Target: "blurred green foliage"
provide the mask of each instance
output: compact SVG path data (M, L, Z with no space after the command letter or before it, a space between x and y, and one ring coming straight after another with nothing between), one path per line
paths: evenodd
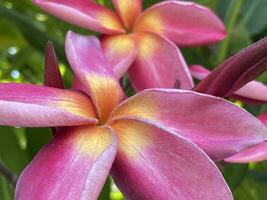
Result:
M49 40L53 41L61 64L62 71L64 71L64 82L69 86L71 82L71 71L68 66L64 51L64 36L69 29L84 34L96 34L87 30L84 30L59 20L53 17L48 15L32 4L31 0L0 0L0 82L25 82L29 83L42 84L43 80L43 63L45 43ZM194 0L198 3L210 7L224 21L228 31L228 37L220 43L211 46L182 49L182 51L188 64L201 64L212 69L223 60L243 48L267 35L267 0ZM3 161L8 168L18 175L41 147L43 145L49 141L51 137L49 129L28 129L4 127L0 127L0 160ZM227 165L223 164L221 168L226 179L237 200L263 200L267 198L267 192L265 189L267 186L267 162L256 163L245 165ZM14 189L0 174L0 199L6 200L13 199L13 193ZM116 191L108 178L100 198L106 200L111 199L122 199L122 196L117 192L110 193L111 190ZM245 105L245 108L250 112L256 115L266 110L266 105L260 106L253 106ZM126 77L122 81L123 85L129 95L134 94L130 88ZM143 7L146 8L155 3L160 2L160 0L143 0ZM112 8L111 0L98 0L98 2ZM264 74L259 79L267 84L267 78Z

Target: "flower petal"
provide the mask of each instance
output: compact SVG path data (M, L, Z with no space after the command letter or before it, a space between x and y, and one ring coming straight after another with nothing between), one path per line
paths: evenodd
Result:
M213 95L223 97L231 95L237 90L239 89L247 83L253 80L267 69L267 37L250 46L233 56L228 59L221 64L214 70L213 70L211 74L201 81L193 90L199 92Z
M142 92L132 97L117 107L112 115L111 120L124 119L133 119L170 128L178 134L183 136L193 141L211 157L217 160L223 159L251 146L262 142L267 139L267 127L259 120L244 110L221 98L189 91L179 90L150 89Z
M168 41L154 34L150 33L139 33L136 36L139 44L139 48L137 57L135 61L129 70L130 78L135 89L138 91L149 88L173 88L174 84L178 79L180 81L180 85L182 89L191 89L193 85L192 79L190 73L183 57L179 50L175 45Z
M134 31L146 31L156 33L167 38L181 46L188 46L213 43L221 40L226 36L226 32L223 24L220 20L212 11L207 8L191 2L173 1L164 1L166 2L159 3L153 6L148 9L138 18L134 27Z
M32 127L44 127L67 126L71 126L95 123L97 123L96 115L92 104L89 98L78 92L53 88L42 86L37 86L26 84L22 84L2 83L0 86L0 106L1 110L0 115L0 124L9 126Z
M106 8L101 5L94 2L90 0L74 0L76 1L70 0L33 0L34 3L42 9L55 16L61 19L78 26L95 31L107 34L122 33L125 31L121 23L119 18L113 11Z
M57 134L50 144L46 145L36 156L33 160L23 172L18 181L16 191L16 199L22 200L37 199L43 200L50 199L64 200L67 199L83 199L96 200L108 175L110 169L115 158L117 150L117 141L111 130L107 128L102 128L94 126L84 126L80 127L68 128Z
M239 152L239 153L225 159L224 160L225 162L234 163L242 163L257 162L267 160L267 142L264 142L259 144L244 150L244 151Z
M106 58L111 65L115 74L118 79L122 77L128 69L133 62L136 57L138 51L136 42L133 36L131 35L117 35L115 36L110 36L104 37L101 41L101 45L104 52L104 54Z
M119 141L119 146L118 151L111 173L117 185L127 199L139 200L160 199L198 200L203 199L208 200L221 199L228 200L233 199L231 193L219 171L214 164L196 145L185 139L174 134L170 131L146 124L131 120L119 121L111 125L117 134Z
M44 79L45 85L49 87L53 87L57 88L64 89L64 85L62 77L60 73L57 57L52 42L48 42L46 46L45 55L45 75Z
M250 104L267 103L267 86L260 82L256 81L251 81L249 82L239 89L232 94L231 97L242 101L246 103ZM190 71L193 76L194 77L200 80L204 79L209 73L210 75L210 71L202 66L198 65L192 65L194 66L190 66Z
M129 29L131 28L135 21L137 17L138 17L142 10L142 0L112 0L112 2L116 10L123 22L125 27Z
M238 153L232 156L225 159L224 160L224 161L232 163L241 163L256 162L260 161L267 160L267 142L262 142L264 143L261 143ZM267 124L267 112L266 112L257 117L265 124L266 126Z
M118 82L114 76L111 68L105 59L100 46L99 40L94 36L83 36L69 31L66 38L66 52L68 60L77 77L80 81L87 89L88 93L92 100L95 105L97 111L98 117L101 121L105 121L115 106L123 100L124 94Z

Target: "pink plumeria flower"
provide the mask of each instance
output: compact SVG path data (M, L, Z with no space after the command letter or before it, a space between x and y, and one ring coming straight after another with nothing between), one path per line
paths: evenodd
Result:
M31 127L64 127L57 130L54 138L48 145L44 146L28 166L22 173L18 181L16 191L16 200L38 199L43 200L51 199L64 200L86 199L93 200L97 198L110 171L115 182L126 198L135 200L146 199L215 200L213 199L229 200L233 199L231 194L221 174L212 161L199 147L203 148L211 157L221 160L251 146L261 143L267 139L267 127L257 119L245 111L221 98L186 90L166 89L151 89L145 90L126 100L124 94L103 55L99 40L93 36L83 36L69 32L66 39L66 52L68 60L75 74L77 90L61 89L55 87L62 87L61 78L50 79L60 74L55 69L49 70L51 77L46 75L46 84L54 87L8 83L0 85L0 125ZM54 61L48 60L46 66L55 66Z
M267 38L264 38L231 57L222 63L211 72L207 69L202 66L198 65L194 65L190 67L191 74L197 79L202 80L193 90L199 92L213 95L221 97L231 97L242 101L251 104L266 103L267 101L267 87L263 83L253 80L267 69Z
M183 57L179 50L175 45L176 44L182 47L207 44L213 43L223 39L226 34L225 29L221 21L207 8L191 2L177 1L164 1L153 6L142 12L142 0L111 0L115 8L115 12L98 4L93 1L85 0L34 0L35 4L44 10L66 21L84 28L99 32L103 34L101 43L105 56L111 64L117 78L120 78L127 70L133 87L138 91L148 88L172 88L177 80L180 80L180 89L191 89L193 85L192 79L187 66Z

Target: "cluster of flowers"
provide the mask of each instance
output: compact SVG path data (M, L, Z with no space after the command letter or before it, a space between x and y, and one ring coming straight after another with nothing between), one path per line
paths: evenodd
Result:
M211 73L201 66L192 66L189 70L177 46L188 46L212 43L223 39L226 34L223 24L209 9L191 2L167 1L155 5L142 12L142 0L112 0L116 13L90 0L34 0L37 5L48 12L66 21L103 34L100 40L94 36L85 36L70 32L66 35L65 50L69 63L74 73L74 81L71 89L65 89L58 67L55 53L52 44L48 43L46 53L45 86L5 83L0 84L0 125L27 127L53 127L54 136L51 142L42 149L22 173L17 184L16 200L43 199L71 200L80 199L97 199L109 172L126 199L145 200L157 199L202 200L228 200L233 199L231 192L213 161L238 162L258 161L267 158L267 129L265 125L267 118L265 113L259 119L223 98L229 96L251 103L261 103L267 101L265 85L252 80L267 69L267 39L263 39L230 58L221 64ZM127 71L135 91L140 92L127 99L118 81ZM194 86L191 75L202 80L198 85ZM180 89L172 89L177 79L180 84Z

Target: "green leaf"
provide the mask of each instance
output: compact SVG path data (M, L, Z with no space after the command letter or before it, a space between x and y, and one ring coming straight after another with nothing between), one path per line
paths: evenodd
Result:
M9 167L11 171L15 172L18 175L24 168L28 162L28 157L25 150L23 149L22 148L19 142L19 140L15 133L15 129L10 127L0 127L0 139L1 137L0 144L0 159Z
M247 29L248 30L250 34L254 35L258 33L266 28L267 22L267 11L266 13L267 7L267 1L265 0L245 0L244 5L242 10L242 14L244 17L242 23L246 25Z
M64 45L58 42L50 36L47 35L45 31L41 29L38 25L33 23L32 19L16 11L16 10L4 8L5 7L0 7L0 16L12 22L18 27L25 38L31 45L42 52L44 51L45 43L49 40L53 41L59 57L61 60L66 61L66 59L64 51Z
M49 129L47 128L26 128L25 133L26 133L27 145L27 151L30 158L33 158L40 149L51 140L51 133Z
M240 186L241 187L238 187L234 193L235 200L265 200L266 198L266 194L267 182L260 182L250 176L247 176Z
M0 199L3 200L12 200L13 198L12 191L11 193L10 189L11 191L10 186L5 179L5 178L0 175Z
M248 170L248 165L246 164L228 164L223 167L223 174L228 184L232 191L233 191L240 185L247 174Z
M0 127L0 160L5 164L8 169L18 176L25 167L28 162L28 157L25 151L20 144L19 137L17 137L15 129L10 127ZM4 177L0 175L0 199L3 200L13 199L13 189L15 188L11 188L11 186ZM23 134L19 136L23 137Z

